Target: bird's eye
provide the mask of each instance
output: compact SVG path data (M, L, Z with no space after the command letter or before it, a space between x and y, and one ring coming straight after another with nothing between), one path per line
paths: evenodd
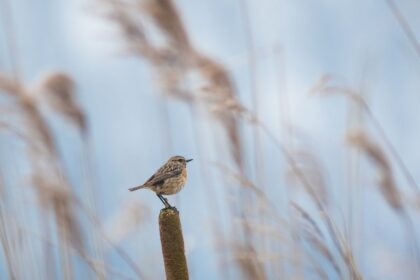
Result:
M179 162L183 162L183 159L178 159Z

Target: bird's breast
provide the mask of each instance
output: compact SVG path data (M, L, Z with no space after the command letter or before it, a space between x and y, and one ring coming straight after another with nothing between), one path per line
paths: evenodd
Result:
M187 176L187 172L184 168L178 176L177 176L166 179L163 184L159 187L158 191L163 194L165 195L169 195L177 193L182 189L185 184Z

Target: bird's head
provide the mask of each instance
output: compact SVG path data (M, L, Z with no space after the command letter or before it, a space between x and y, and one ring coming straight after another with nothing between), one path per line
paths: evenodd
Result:
M186 166L187 163L193 160L194 159L186 159L182 156L175 156L171 157L168 161L168 162L176 164L183 164L181 165Z

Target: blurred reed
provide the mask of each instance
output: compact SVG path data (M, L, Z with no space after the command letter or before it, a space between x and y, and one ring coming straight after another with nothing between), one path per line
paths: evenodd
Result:
M212 138L205 143L217 143L217 150L229 152L209 156L205 146L200 149L200 158L212 160L200 163L205 179L209 222L211 229L204 234L214 235L212 247L217 255L220 275L225 279L303 279L357 279L370 278L370 270L381 270L380 264L375 268L366 268L360 256L367 253L363 247L357 251L346 232L351 227L361 227L362 222L353 224L340 216L341 206L335 201L334 188L328 181L328 169L323 165L324 155L304 145L290 145L288 139L294 130L288 127L288 135L279 138L275 128L269 127L260 115L260 92L257 79L257 57L248 8L245 2L241 8L246 23L251 95L251 109L244 105L230 70L220 61L198 49L174 2L170 0L131 0L125 1L99 0L97 6L100 13L118 27L121 33L120 40L128 52L147 62L164 97L182 101L190 110L197 143L200 139L200 124L197 116L211 120ZM133 257L122 243L148 219L148 209L140 203L122 202L118 213L108 222L98 214L96 202L102 198L97 190L89 136L88 116L78 101L77 82L69 74L59 70L46 72L31 85L24 83L16 65L12 74L0 71L1 112L0 127L1 137L18 141L24 148L25 153L16 153L28 168L27 173L30 179L22 183L21 176L10 174L6 165L0 169L0 241L9 279L75 279L79 277L105 279L148 279L152 275L160 275ZM379 176L378 189L384 201L395 213L407 233L406 243L410 248L413 262L408 264L412 279L418 279L420 262L416 229L418 205L413 206L407 198L413 193L418 200L419 188L415 178L366 100L352 87L334 84L331 76L325 75L312 88L311 93L343 96L363 111L374 132L346 130L348 143L372 161L373 169L366 172L378 171ZM57 134L50 122L53 117L70 124L81 137L85 178L82 193L74 184L57 143ZM166 223L168 210L161 212L160 220L162 243L167 276L172 274L173 269L169 259L170 246L179 245L177 252L184 251L178 215L173 214ZM417 44L392 0L388 3L413 44ZM118 255L130 271L122 271L121 265L115 268L110 257L111 253ZM412 192L406 191L398 181L394 166L401 171ZM278 152L269 163L263 143L272 145ZM185 257L182 253L182 276L174 278L188 279ZM275 164L276 174L272 177L264 177L270 167L268 163ZM25 205L22 200L36 198L37 206ZM347 198L359 201L358 206L365 204L363 196ZM14 43L10 43L11 53L18 57ZM142 251L138 255L152 260L150 254ZM252 139L252 149L247 149L246 139ZM223 180L218 180L212 172L216 169ZM222 191L215 191L215 184L223 186ZM90 272L81 271L80 266L87 266ZM168 238L178 238L178 242L172 243ZM288 193L282 201L277 196ZM19 165L18 160L6 164ZM160 36L149 36L156 31ZM34 241L36 234L42 237Z

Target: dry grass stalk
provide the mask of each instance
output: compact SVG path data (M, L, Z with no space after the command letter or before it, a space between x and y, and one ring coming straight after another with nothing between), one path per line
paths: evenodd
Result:
M266 135L282 152L285 156L288 163L292 171L302 184L305 190L313 201L324 221L329 234L336 247L346 264L350 274L353 279L363 279L354 260L353 254L351 249L345 241L330 215L329 215L325 205L313 185L309 180L304 172L299 167L298 163L292 153L279 141L276 138L270 130L262 123L258 121L257 125L259 125Z
M328 187L326 184L324 176L325 172L321 162L315 155L308 151L304 150L297 150L291 153L295 160L298 167L306 176L310 180L315 192L317 193L319 198L325 206L329 204L329 198ZM287 179L293 180L292 183L300 179L296 177L296 173L289 169L286 174Z
M0 131L5 130L3 131L8 132L12 134L18 138L18 139L22 140L25 144L30 145L31 145L31 142L29 137L22 131L18 128L13 125L13 124L1 121L0 122Z
M68 187L54 183L53 181L46 181L47 179L51 180L51 177L41 176L35 176L33 179L33 184L37 191L41 206L42 206L47 210L51 210L55 214L56 222L60 231L61 236L66 240L78 251L83 251L83 239L79 225L74 212L74 206L73 197Z
M323 219L325 222L328 232L341 256L346 264L349 271L353 279L363 279L354 260L353 254L351 249L345 241L330 215L329 215L323 200L317 190L304 172L300 167L297 160L292 153L288 151L285 147L264 124L257 119L253 117L253 123L261 128L267 137L282 151L285 156L287 161L290 165L291 171L302 184L305 190L313 201L321 214Z
M80 106L77 102L75 96L75 82L65 73L57 71L48 73L39 81L37 87L33 90L37 93L45 96L52 109L61 114L77 126L83 133L86 129L86 123L85 116Z
M266 277L262 264L254 247L248 243L240 242L238 239L230 243L233 253L234 259L240 267L243 279L266 279Z
M275 219L276 222L280 223L281 227L286 223L275 210L277 208L270 201L266 195L261 189L239 172L236 172L224 165L216 163L215 165L223 172L224 176L233 178L236 181L240 183L241 187L252 191L252 194L255 194L257 199L257 206L254 205L252 213L256 213L260 219L264 214ZM238 254L237 250L243 250L248 252L257 252L259 247L257 239L262 237L254 227L249 227L252 222L250 219L249 213L246 212L245 201L243 198L236 201L242 210L239 215L240 224L236 223L239 227L235 226L233 229L236 236L239 236L242 232L244 241L241 243L239 238L232 248L234 254ZM251 258L238 258L238 264L242 272L246 272L248 278L258 277L255 279L265 279L265 270L263 264L255 259ZM250 262L247 265L246 262ZM253 253L250 254L252 257Z
M410 216L407 211L400 192L395 182L391 165L385 153L378 144L373 141L367 134L362 131L355 131L357 132L350 133L348 137L350 144L362 150L378 169L380 178L379 183L380 189L382 194L392 209L394 209L401 219L407 232L409 247L412 248L414 262L418 265L413 267L412 273L414 278L418 278L419 272L417 268L420 261L420 251L418 245L418 237L414 225Z
M13 90L10 94L14 96L16 103L17 110L22 114L22 118L25 123L25 128L28 132L24 134L31 138L31 144L29 147L36 155L42 158L46 156L50 158L50 163L57 163L59 159L59 155L49 128L48 125L44 119L33 96L29 95L27 90L24 85L16 84L16 86L12 88Z
M386 134L384 128L373 113L365 99L358 93L358 91L346 86L333 86L329 84L332 82L332 77L328 75L324 75L316 84L310 92L314 93L342 95L356 104L361 107L370 119L376 129L379 133L382 139L385 143L388 149L407 179L410 185L417 194L420 192L420 189L416 181L403 160L399 153Z
M285 220L275 211L276 207L270 200L265 192L258 186L246 177L222 164L218 163L213 164L218 167L223 173L227 178L231 178L240 183L241 187L251 190L255 194L257 198L258 204L261 208L260 209L262 214L272 217L278 222L282 225L287 224Z
M239 129L235 115L247 116L251 119L245 112L249 112L237 101L234 87L226 69L222 65L207 57L195 51L194 56L194 63L196 68L205 79L203 88L206 89L202 92L206 93L203 97L210 111L215 112L214 116L222 122L225 127L229 139L230 149L236 164L239 169L243 170L243 161L241 149L241 143Z
M177 51L185 52L189 52L190 46L188 36L178 12L175 6L172 1L168 0L146 0L142 6L149 16L150 15L156 25L164 32L166 36L169 40L168 44L175 47Z
M259 262L262 263L272 262L281 259L281 254L278 252L273 252L269 251L265 252L255 252L255 253L244 250L245 251L240 251L236 252L235 257L235 259L239 260L240 259L246 260L247 259L254 259ZM267 279L267 277L263 278L260 279Z
M393 0L386 0L386 3L401 27L404 33L407 37L411 44L414 48L417 55L420 57L420 44L416 37L416 34L413 29L410 25L406 18Z
M42 157L46 155L55 160L58 155L56 146L47 124L44 120L40 112L34 99L25 94L21 94L19 98L19 105L24 117L24 121L26 122L26 128L28 129L35 144L33 146L37 148L36 153Z
M310 214L297 204L292 202L292 205L302 219L300 231L299 231L303 238L314 248L329 262L336 272L340 278L342 278L342 274L340 269L335 259L333 254L325 243L324 236L321 231L319 227L315 221L310 215Z
M145 34L144 28L142 24L136 20L136 15L132 15L129 11L138 10L131 7L127 7L123 2L104 1L105 3L110 5L109 10L105 12L107 18L112 21L118 23L122 36L127 43L129 50L134 53L139 54L152 61L156 59L159 54L151 44Z
M120 211L118 212L116 216L109 221L105 234L110 241L114 244L118 244L120 242L131 232L135 230L138 226L142 224L149 215L149 209L144 207L143 205L137 202L131 202L126 205L122 206Z
M192 101L193 97L191 93L184 89L181 85L187 70L187 56L184 48L180 49L171 44L172 40L167 40L166 45L162 47L155 44L147 37L145 28L139 15L144 12L148 15L147 11L152 12L151 18L160 17L159 14L178 15L172 11L157 11L160 6L155 3L150 3L146 4L141 1L131 1L131 5L105 0L104 2L108 8L107 17L114 22L116 22L122 33L123 38L128 46L129 51L146 59L154 70L160 85L165 94L188 102ZM165 7L174 6L171 4L165 5ZM180 19L173 19L173 21L180 21ZM165 29L163 35L167 34Z
M15 101L16 110L21 113L20 117L24 124L25 134L26 138L32 139L27 144L29 158L34 176L33 184L40 200L40 205L45 207L46 211L51 211L54 215L58 231L58 235L61 241L61 258L63 262L63 272L68 278L73 274L67 244L71 244L80 254L84 254L83 239L76 216L73 212L74 206L73 195L67 177L61 167L61 158L48 125L41 113L39 108L40 104L36 101L33 95L27 94L30 92L22 83L7 89L11 90L10 95L14 97ZM53 84L49 84L50 89L56 89L63 85L63 83Z
M15 80L5 74L0 72L0 90L3 91L8 94L14 94L18 89L18 85Z
M312 94L322 94L326 95L331 94L338 94L342 95L356 103L364 107L367 107L367 103L363 98L357 91L345 86L339 85L332 85L333 77L329 75L323 75L315 84L309 91Z
M237 123L237 118L250 120L260 126L284 153L288 162L291 166L292 171L301 182L321 213L324 217L328 231L346 263L353 277L360 280L361 276L356 267L349 247L344 241L331 218L326 210L324 196L313 184L308 176L292 153L286 150L284 146L276 140L272 133L262 124L255 119L236 99L234 86L230 79L227 71L218 63L197 51L190 44L184 28L177 12L173 12L173 4L167 5L167 3L159 5L160 1L155 1L152 5L153 9L143 8L148 15L152 18L156 26L167 38L168 45L161 47L154 46L144 35L143 25L139 24L134 21L119 24L128 31L127 41L134 43L132 49L137 49L141 55L149 61L160 76L160 80L167 84L166 89L170 90L172 95L179 97L183 94L188 97L188 101L201 100L210 111L217 112L217 118L221 120L229 136L232 154L238 167L241 167L243 161L240 146L239 131ZM183 87L183 83L190 72L198 73L202 79L204 93L197 98ZM366 108L366 103L355 92L344 87L336 86L332 87L325 86L325 81L317 90L326 93L339 92ZM176 48L189 45L178 54L170 51L171 47ZM133 38L133 34L137 34L139 38ZM173 26L167 24L172 22ZM121 17L118 21L122 21Z
M234 222L240 225L248 230L253 231L259 235L262 235L270 237L276 240L281 241L287 242L287 240L285 236L280 232L279 233L278 227L268 224L262 224L262 222L257 219L253 220L250 219L252 218L237 218ZM282 227L286 227L290 225L284 220L282 220Z
M327 275L325 271L319 265L315 266L311 264L317 263L317 262L312 255L308 255L308 257L312 262L308 265L304 264L301 259L294 257L289 253L276 251L276 252L267 251L261 252L253 252L239 247L235 250L235 254L233 256L233 261L241 261L245 260L252 259L261 263L264 263L268 261L273 262L287 262L299 266L304 266L305 271L309 271L312 273L309 275L315 275L311 272L315 272L320 275L325 276ZM235 248L237 242L231 241L227 243L220 244L221 249L228 247ZM291 271L292 276L288 275L290 276L286 279L305 279L305 278L295 275ZM244 268L244 271L247 271L251 268ZM328 277L322 277L319 279L328 279ZM260 279L271 279L267 277L265 277ZM282 275L274 275L278 278ZM249 277L249 275L245 274L244 277ZM230 265L227 262L226 265Z
M277 139L267 126L255 117L252 118L252 123L260 127L267 137L272 140L276 147L278 147L285 156L288 163L290 165L291 171L302 184L305 190L313 201L321 214L331 238L333 241L341 256L346 264L350 274L353 279L363 279L358 269L354 260L353 254L351 249L345 241L328 212L324 203L326 200L320 197L320 194L309 179L303 170L301 169L297 160L291 152L284 146L282 142ZM248 115L254 116L250 111L246 110Z
M386 200L390 205L390 206L396 210L402 210L403 206L401 196L397 187L395 183L393 174L391 166L389 161L383 150L382 150L378 144L371 140L368 135L361 131L357 131L349 134L348 136L348 140L350 144L362 150L369 158L374 164L378 168L380 175L380 179L379 184L381 188L381 192Z
M40 107L44 101L52 110L61 115L67 120L78 128L85 140L84 144L85 151L87 158L87 165L89 166L90 162L88 157L89 153L89 144L87 136L87 124L85 114L76 99L76 84L68 74L60 71L52 71L46 73L38 80L34 86L27 90L31 95L32 99L36 101L36 106ZM93 196L94 183L92 180L93 172L89 173L87 170L83 190L87 193L81 194L85 199L84 203L90 207L91 213L95 213L95 202ZM93 244L93 249L94 253L99 259L103 260L102 246L101 241L94 233L91 237ZM58 168L60 166L60 158L56 151L56 148L50 151L50 156L56 159ZM100 278L104 278L104 273L97 270L95 270ZM66 178L63 183L69 185ZM58 172L63 173L60 169ZM79 253L84 254L84 252Z
M150 62L156 73L160 84L168 95L189 102L200 100L211 112L215 108L226 108L226 100L234 100L235 91L226 69L214 60L202 54L191 45L180 16L172 0L158 0L140 1L137 0L130 2L141 8L139 15L142 11L151 18L155 26L167 40L165 46L158 46L146 37L146 31L143 24L132 13L128 8L130 6L117 4L111 1L107 1L112 8L109 12L109 18L117 23L123 32L124 38L128 44L129 48ZM242 169L241 143L236 118L227 110L218 110L217 118L224 127L228 137L233 158L237 166ZM185 88L185 82L191 74L198 74L204 86L198 88L210 88L212 93L201 96L195 95Z
M0 170L0 198L1 202L0 207L0 240L3 250L5 260L7 265L6 267L8 274L9 279L17 279L18 275L16 271L17 266L14 261L12 247L10 243L10 238L7 225L9 224L8 217L11 215L6 215L4 207L5 203L4 184L2 174Z

